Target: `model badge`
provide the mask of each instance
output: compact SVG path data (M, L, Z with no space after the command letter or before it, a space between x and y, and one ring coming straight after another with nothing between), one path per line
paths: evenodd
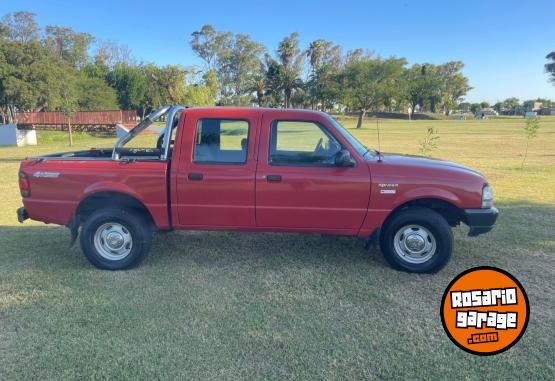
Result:
M392 189L381 189L380 192L380 194L396 194L396 190Z
M60 174L59 172L52 172L38 171L33 174L33 177L40 178L58 178Z

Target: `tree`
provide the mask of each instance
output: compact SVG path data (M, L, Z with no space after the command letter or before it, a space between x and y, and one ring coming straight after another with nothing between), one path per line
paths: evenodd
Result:
M206 72L211 71L217 73L218 86L221 93L220 104L244 104L250 102L251 94L251 77L258 75L261 58L265 51L265 47L251 39L247 34L234 34L230 32L218 32L210 25L204 25L201 30L192 33L190 42L193 50L205 63Z
M520 106L520 102L518 98L513 97L507 99L503 102L505 109L511 111L512 114L516 114L517 110Z
M524 167L524 165L527 158L528 149L530 141L537 136L537 133L540 127L539 120L538 118L530 118L532 119L527 119L525 124L524 127L524 131L526 139L526 141L525 152L523 156L523 160L521 164L521 171Z
M38 41L40 37L40 29L35 20L35 13L21 11L19 12L11 13L4 16L0 24L1 35L3 35L12 41L16 41L22 43L26 43L32 41Z
M522 105L525 110L527 111L531 111L533 108L536 101L534 100L525 100L527 101L523 101Z
M482 109L481 103L472 103L470 106L470 111L474 114L475 114Z
M437 149L438 145L437 142L439 138L438 132L432 127L428 127L424 140L420 144L419 152L424 156L430 157L433 150Z
M438 66L437 71L439 77L440 87L439 91L443 112L445 115L449 115L451 110L455 107L471 88L468 84L468 79L460 72L465 65L459 61L452 61Z
M83 72L79 72L75 83L78 109L81 110L112 110L118 108L117 92L107 84L104 78L90 77Z
M378 59L368 59L349 63L341 75L341 83L344 90L344 100L345 104L354 109L359 110L359 116L356 128L361 128L365 116L368 110L374 109L383 104L388 95L391 88L394 88L401 79L403 71L404 60L399 60L395 58L391 58L386 60Z
M308 97L310 98L311 106L314 109L318 103L323 111L327 106L335 102L338 97L337 90L334 80L341 68L342 60L341 47L325 40L320 39L311 42L305 52L305 54L308 58L311 69L311 73L307 84Z
M0 107L5 120L13 122L17 111L39 111L51 108L59 92L60 86L65 85L62 79L65 74L73 72L75 70L63 63L59 63L52 59L38 41L30 41L25 43L17 41L0 40L0 88Z
M301 54L299 46L298 33L294 32L282 40L278 45L277 53L279 61L279 65L277 67L277 75L274 79L275 90L282 91L284 96L285 108L289 108L291 104L291 97L294 90L302 87L302 81L300 77L304 55Z
M148 93L149 89L144 71L140 67L130 66L123 63L118 63L108 75L107 79L109 84L117 91L118 102L121 108L126 109L133 109L141 111L143 117L149 104Z
M220 57L221 67L219 68L220 76L220 87L225 88L225 95L230 98L230 101L225 103L244 104L250 102L250 97L251 93L249 83L250 78L258 74L260 70L261 57L265 50L264 46L252 40L248 35L242 34L237 34L233 36L226 55Z
M87 63L89 59L88 52L89 47L96 40L91 34L76 32L70 28L55 26L46 26L45 31L45 45L57 59L65 61L76 67L81 67Z
M545 66L545 71L550 75L550 79L555 85L555 51L551 51L546 57L546 59L550 60L551 62L546 63Z
M95 55L94 60L97 65L102 65L110 68L114 67L118 63L123 63L129 65L133 65L134 61L131 55L130 49L125 45L121 45L115 42L109 41L103 41L105 42L100 42L97 46Z
M248 90L255 93L256 102L260 108L264 105L265 97L267 91L269 86L269 83L267 75L267 69L263 61L259 61L259 70L250 77L248 81Z
M440 96L440 88L441 84L439 79L435 74L435 66L430 64L415 64L406 72L405 77L406 85L407 87L406 96L410 106L410 117L412 118L417 107L423 108L426 102L428 102L432 99L438 99ZM432 106L431 112L434 111Z
M490 104L488 102L484 101L483 100L480 104L481 109L483 109L490 108Z
M505 105L504 102L496 102L493 107L496 112L500 113L505 109Z
M200 83L193 83L187 86L186 85L184 99L183 103L192 106L211 106L215 104L218 93L217 78L215 71L208 71L203 77L203 81Z
M193 32L191 35L190 45L194 52L203 60L204 60L207 67L207 71L211 70L216 71L216 68L218 56L221 56L229 43L231 37L231 33L221 33L216 31L212 25L207 24L202 26L201 30Z
M463 102L458 105L458 109L465 112L469 112L470 110L471 104L467 102Z
M51 96L49 105L53 110L62 111L67 120L68 128L69 145L73 146L73 139L71 119L77 110L79 109L76 72L69 70L63 70L57 73L59 80L59 84L53 87L54 94Z

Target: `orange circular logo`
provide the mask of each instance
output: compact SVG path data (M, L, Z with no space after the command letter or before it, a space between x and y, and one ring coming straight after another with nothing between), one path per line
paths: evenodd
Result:
M512 346L521 338L525 331L529 320L530 311L528 298L523 287L517 279L506 271L493 267L482 266L470 269L460 274L449 284L444 293L441 305L441 317L443 326L450 339L460 348L470 353L478 355L492 355L503 352Z

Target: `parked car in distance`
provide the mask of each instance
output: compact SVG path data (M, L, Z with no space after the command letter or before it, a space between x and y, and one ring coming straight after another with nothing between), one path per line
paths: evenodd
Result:
M378 242L387 261L395 268L411 272L434 272L446 265L452 255L454 242L451 227L463 223L469 226L469 236L475 236L490 231L498 216L491 189L484 177L471 169L449 162L418 157L382 153L365 147L329 115L320 112L301 110L253 108L188 108L181 106L168 106L155 110L110 149L94 149L28 158L22 161L19 174L19 184L24 206L17 210L19 222L28 219L69 226L74 241L79 235L82 249L89 261L99 268L113 270L128 269L138 264L149 251L153 230L214 230L312 233L360 237ZM165 119L165 125L159 135L141 133L156 120Z

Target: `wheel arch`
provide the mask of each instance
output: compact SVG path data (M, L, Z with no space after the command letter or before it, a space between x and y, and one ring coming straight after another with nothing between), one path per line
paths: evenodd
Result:
M465 215L461 208L451 202L441 198L426 197L409 200L403 203L392 210L387 217L382 225L382 230L386 226L393 216L402 211L412 207L422 207L430 209L441 215L451 227L457 226L461 222L465 222Z
M102 208L111 207L115 207L119 209L126 209L131 210L145 217L150 224L155 225L155 221L150 210L146 207L144 203L134 196L122 192L112 191L98 191L89 194L80 201L75 211L74 219L79 223L85 221L93 212Z

